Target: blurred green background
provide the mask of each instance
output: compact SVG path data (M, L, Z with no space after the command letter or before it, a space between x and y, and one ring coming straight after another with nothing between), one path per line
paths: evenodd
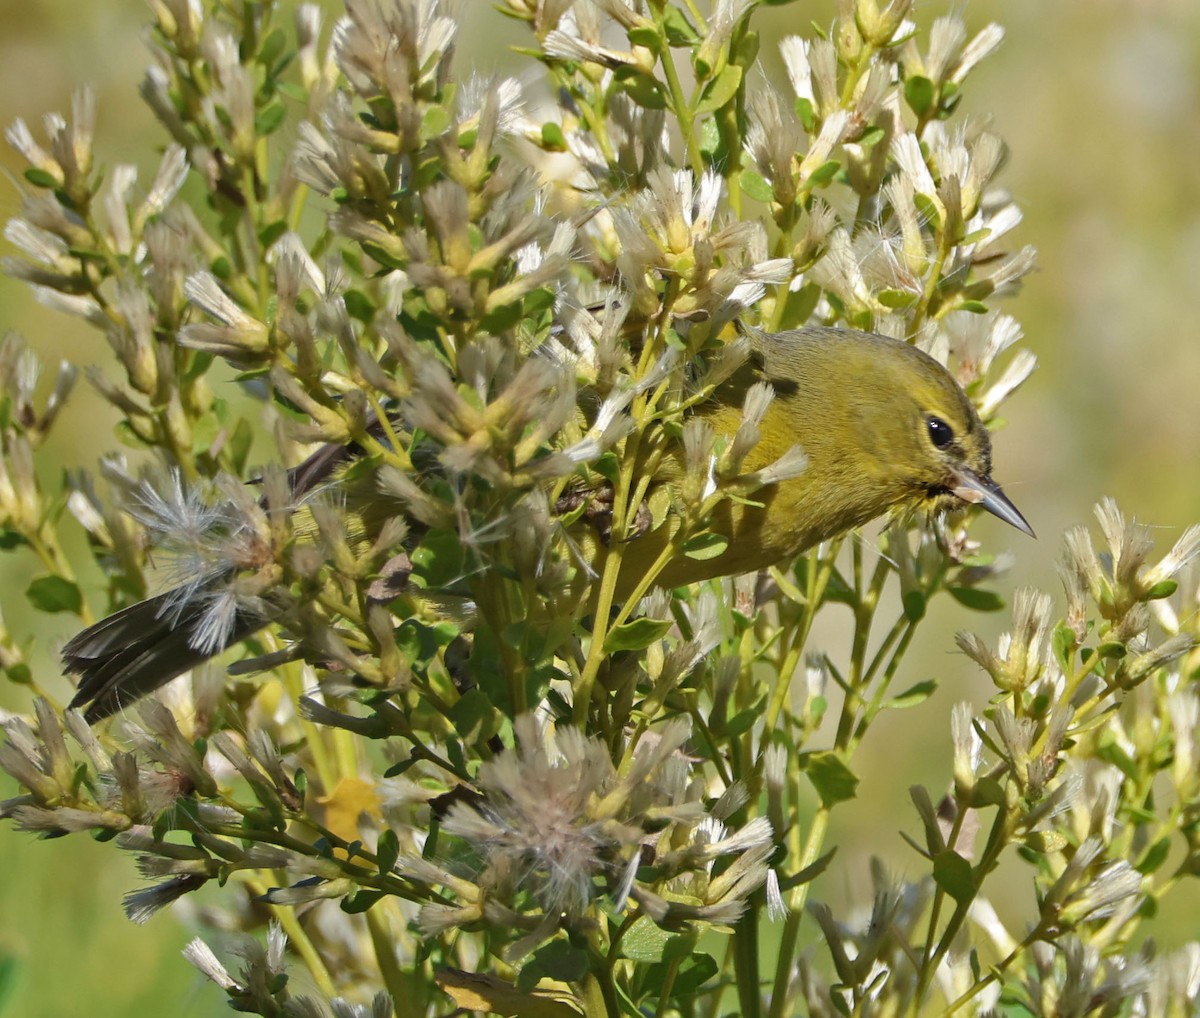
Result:
M1200 268L1200 6L1192 0L974 3L929 1L916 11L923 30L941 13L960 12L972 30L998 19L1008 32L1004 46L968 79L963 110L1004 137L1011 153L1001 177L1026 214L1015 241L1037 246L1040 270L1002 308L1017 317L1042 366L1006 410L1011 425L996 439L995 474L1040 534L1035 544L988 520L976 532L996 549L1011 548L1018 558L1006 587L1028 582L1058 592L1054 569L1064 528L1091 519L1091 506L1103 495L1114 495L1126 512L1160 526L1163 551L1186 524L1200 520L1200 354L1192 288ZM130 858L80 837L42 844L6 825L0 828L0 1015L225 1015L224 996L197 977L177 953L191 934L168 913L136 928L120 912L120 896L138 883ZM136 161L147 180L162 140L136 93L146 58L142 40L147 10L142 0L44 0L34 6L3 0L4 31L0 36L0 125L22 116L38 131L44 113L68 110L73 88L90 82L98 94L97 158L106 165ZM937 798L949 766L948 714L956 700L986 698L979 675L953 648L952 632L967 625L994 639L1007 616L981 618L942 601L938 620L924 628L905 668L911 682L937 675L942 690L922 711L884 716L858 764L864 796L839 814L840 855L817 895L836 904L864 899L870 854L881 855L899 876L915 866L895 829L915 826L905 789L925 782ZM17 330L52 363L60 357L108 368L111 359L101 339L72 320L43 312L24 287L0 277L0 330ZM22 593L35 568L18 554L0 559L0 606L13 633L35 635L34 665L49 687L66 694L51 652L73 631L66 618L33 624ZM83 385L67 410L49 458L64 466L89 465L115 444L109 416ZM525 40L519 26L469 0L458 64L484 73L515 66L508 47ZM762 15L764 70L778 72L771 40L830 21L833 4L800 2ZM1032 899L1015 866L1014 900L1001 915L1020 916ZM19 210L16 190L0 186L0 220ZM1195 911L1196 893L1185 885L1178 890L1181 917ZM24 691L3 688L0 706L24 709ZM11 175L21 168L6 146L0 164ZM1194 921L1177 926L1179 936L1194 936Z

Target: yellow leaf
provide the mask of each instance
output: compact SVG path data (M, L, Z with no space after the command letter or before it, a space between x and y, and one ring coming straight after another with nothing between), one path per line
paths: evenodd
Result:
M333 834L347 841L359 840L359 819L363 812L373 817L380 817L379 800L373 784L356 777L342 778L330 794L317 800L326 808L325 825Z

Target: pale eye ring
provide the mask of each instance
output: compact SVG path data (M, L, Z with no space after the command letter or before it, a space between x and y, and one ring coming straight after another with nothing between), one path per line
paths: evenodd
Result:
M926 419L926 424L931 442L937 449L945 449L954 442L954 432L950 425L941 418L930 414Z

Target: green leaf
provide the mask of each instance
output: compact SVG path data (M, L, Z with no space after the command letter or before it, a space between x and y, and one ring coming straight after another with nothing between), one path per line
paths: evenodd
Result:
M28 664L22 662L18 662L4 669L5 673L9 680L16 684L24 685L28 685L32 683L32 671Z
M480 324L487 331L493 334L502 333L516 326L523 318L523 304L519 299L510 303L493 309L481 317Z
M925 116L932 106L935 96L935 86L929 78L917 75L909 78L905 81L904 88L905 99L909 106L919 116Z
M444 107L435 105L427 108L422 117L419 132L420 138L425 141L436 139L444 135L450 127L451 121L450 115Z
M836 176L842 165L836 160L830 159L812 172L807 181L813 186L821 186L831 181Z
M466 742L481 743L495 735L501 730L503 719L490 699L482 689L476 688L470 690L458 699L448 711L448 717L452 724L455 732Z
M739 181L742 191L753 200L766 204L771 203L774 199L773 187L759 173L746 168L739 176Z
M257 60L264 65L272 65L286 46L286 35L282 29L276 28L270 31L261 42L257 56Z
M811 753L802 760L805 771L825 806L829 808L841 802L855 798L859 779L847 765L836 753L829 751Z
M662 85L653 76L645 74L638 75L622 80L621 85L624 90L636 104L648 109L666 109L668 104L665 92Z
M0 529L0 550L8 550L25 545L28 541L22 534L15 530L6 528Z
M729 738L735 738L750 730L762 717L762 709L755 708L741 711L723 725L721 729L722 734Z
M658 53L662 47L662 38L656 26L650 25L633 27L627 33L627 37L630 43L637 46L643 46Z
M701 153L707 157L710 162L718 162L723 163L727 160L723 157L717 158L718 151L721 147L722 141L718 124L714 118L705 118L702 122L699 129L699 145Z
M907 590L902 595L902 604L905 616L910 622L918 622L925 616L927 600L922 590Z
M974 898L976 891L974 876L971 864L955 851L948 849L936 855L933 861L933 877L938 886L959 904L966 904Z
M353 318L365 324L369 324L373 321L376 310L375 303L368 295L357 289L351 288L345 291L343 297L348 314Z
M936 680L931 679L917 683L895 697L885 701L884 706L895 709L902 709L916 706L928 700L938 688Z
M914 196L914 203L923 222L935 233L941 229L941 215L935 202L928 196L917 192Z
M975 300L964 300L957 305L955 309L977 314L984 314L988 313L989 309L987 305L981 301Z
M703 532L695 535L686 541L683 547L684 554L690 558L701 561L705 561L717 557L725 552L730 542L726 536L710 532Z
M1169 838L1162 838L1153 843L1136 865L1134 869L1143 874L1149 874L1155 872L1166 860L1171 848Z
M24 171L23 175L28 182L40 188L53 189L57 187L57 182L51 174L41 169L34 167L29 167Z
M920 300L921 295L904 290L894 289L883 289L876 294L876 299L886 307L894 309L906 309L914 306Z
M640 916L630 927L620 941L620 952L623 957L633 961L645 963L654 963L662 960L668 943L677 936L661 928L646 916Z
M76 584L60 576L54 575L45 575L34 578L26 592L27 598L38 611L49 613L66 612L77 613L81 610L83 602L81 591Z
M462 547L457 534L446 530L430 530L410 556L414 569L414 575L420 577L428 588L438 588L451 585L466 574Z
M746 31L741 37L740 41L735 43L735 48L731 51L730 60L744 68L754 67L759 50L761 41L759 33L752 31Z
M736 97L743 78L743 69L735 64L727 64L723 71L708 86L695 111L697 116L709 114L719 110Z
M560 125L553 122L544 122L541 128L542 147L548 150L561 152L566 150L566 142Z
M255 119L255 131L258 136L264 137L276 131L283 123L286 118L286 110L281 102L273 102L259 112Z
M682 10L674 6L668 6L664 12L662 23L669 44L677 47L690 46L700 42L702 37L692 25Z
M379 837L376 850L378 872L382 875L390 873L397 861L400 848L398 837L392 829L386 828Z
M605 653L643 649L665 636L673 624L670 620L657 620L643 617L625 623L608 632L604 642Z
M674 995L686 996L694 993L718 973L718 965L712 957L702 952L696 952L689 955L675 970L672 991Z
M1102 658L1109 659L1120 659L1125 657L1128 652L1126 646L1122 643L1113 641L1102 643L1097 647L1096 651Z
M807 134L813 134L816 124L816 116L812 101L804 97L798 97L795 102L795 112Z
M780 320L783 328L797 328L807 323L820 298L821 290L817 284L810 282L796 290L787 292L784 302L783 313Z
M1052 638L1053 648L1056 660L1063 671L1069 673L1071 669L1071 661L1076 645L1076 636L1074 630L1065 624L1060 622L1055 628Z
M952 586L947 588L950 594L960 603L973 610L980 611L997 611L1003 608L1005 603L998 593L992 591L978 588L961 586Z
M368 888L363 888L353 892L341 901L340 906L342 910L348 914L357 914L366 912L376 903L386 896L386 892Z
M534 955L535 961L545 975L562 982L574 982L580 980L588 973L589 965L587 951L574 946L566 940L553 940L538 949Z
M812 881L826 870L839 849L835 846L816 860L793 875L780 881L780 888L784 891L790 890L795 887Z
M1175 580L1169 579L1165 579L1155 584L1148 589L1143 596L1141 600L1152 600L1165 598L1171 596L1178 588L1178 584Z

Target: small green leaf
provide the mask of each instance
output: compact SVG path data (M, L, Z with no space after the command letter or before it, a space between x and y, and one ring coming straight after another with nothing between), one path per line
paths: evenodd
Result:
M1125 657L1128 652L1126 646L1119 642L1111 641L1100 644L1095 651L1103 658L1108 659L1120 659Z
M919 705L929 699L937 689L937 682L931 679L917 683L895 697L885 701L885 706L894 709L903 709Z
M807 133L813 134L816 124L815 110L813 106L812 101L804 97L800 97L796 99L794 108L798 118Z
M701 41L701 37L682 11L678 7L669 6L665 9L662 23L668 43L673 46L680 47L693 45Z
M1134 868L1142 874L1149 874L1155 872L1165 862L1170 851L1171 845L1169 839L1163 837L1152 844Z
M67 612L77 613L81 610L83 602L81 591L76 584L60 576L54 575L44 575L34 579L26 591L26 596L36 610L48 613Z
M933 861L933 877L938 886L955 901L961 904L969 903L976 894L975 880L971 864L955 851L948 849L936 855Z
M692 994L716 975L718 971L718 965L710 955L702 952L693 952L675 969L672 987L673 993L683 996Z
M1003 608L1005 603L998 593L992 591L978 588L961 586L953 586L946 589L960 603L973 610L980 611L997 611Z
M541 128L542 147L548 150L561 152L566 150L566 142L560 125L553 122L544 122Z
M935 86L929 78L917 75L909 78L905 81L904 88L905 100L913 111L919 116L925 116L933 104L935 93Z
M927 600L922 590L907 590L902 595L902 604L905 616L910 622L919 622L925 615Z
M657 620L643 617L625 623L608 632L604 642L604 650L610 654L618 651L641 650L665 636L673 624L670 620Z
M502 333L518 324L523 318L523 304L519 299L510 303L495 308L483 315L480 320L480 324L484 329L493 334Z
M646 916L642 916L635 920L620 941L620 952L623 957L633 961L645 963L655 963L662 960L668 943L677 936L661 928Z
M0 529L0 550L8 550L25 545L27 543L27 539L17 531L9 528Z
M1171 596L1178 588L1178 583L1174 580L1170 579L1166 579L1156 583L1147 590L1141 600L1152 600L1165 598Z
M941 215L937 205L930 197L919 192L914 195L914 203L923 222L935 233L941 229Z
M435 105L427 108L422 117L419 132L420 138L425 141L436 139L444 135L450 127L451 121L450 115L444 107Z
M812 881L826 870L838 851L837 845L821 856L812 863L804 867L792 876L780 881L780 889L786 891Z
M357 289L351 288L346 290L343 296L347 312L351 317L365 324L369 324L373 321L376 310L375 303L368 295Z
M753 200L766 204L772 203L774 196L773 187L757 172L747 169L740 174L739 181L742 191Z
M51 174L41 169L34 167L29 167L24 172L24 176L26 180L35 186L48 189L53 189L57 187L57 182Z
M390 873L397 861L400 848L398 837L392 829L386 828L378 839L376 850L378 872L382 875Z
M804 769L826 808L854 798L859 780L853 772L838 755L830 751L810 753L803 761Z
M456 582L466 573L462 546L456 533L446 530L431 530L422 539L420 543L410 556L416 575L423 579L427 588L436 589Z
M759 50L761 40L758 32L746 31L735 44L730 56L731 61L744 68L754 67Z
M627 37L630 43L636 46L642 46L657 52L662 48L662 37L659 33L657 27L652 25L645 25L632 28L627 33Z
M723 735L729 738L735 738L750 730L757 723L761 720L762 714L760 708L742 710L732 718L725 722L721 729Z
M717 557L725 552L729 544L729 540L726 536L710 532L703 532L695 535L686 541L683 547L684 554L688 557L696 560L705 561Z
M645 74L638 74L622 81L622 88L636 104L648 109L664 109L668 106L665 92L662 85L653 76Z
M564 982L573 982L581 980L589 972L589 963L587 951L574 946L565 940L553 940L538 949L534 955L535 962L546 976Z
M353 892L341 901L340 906L342 910L348 914L357 914L366 912L376 903L386 896L385 892L368 888L362 888Z
M286 43L286 35L282 29L277 27L271 31L261 42L257 56L257 60L261 63L268 66L273 64L283 50Z
M743 77L743 69L735 64L728 64L724 69L708 86L695 112L697 116L713 113L723 107L737 96Z
M281 102L273 102L261 110L255 119L255 131L258 136L263 137L271 134L281 126L286 118L286 110Z
M906 309L914 306L920 299L922 295L905 290L893 289L883 289L876 294L876 298L883 306L894 309Z
M1074 630L1065 624L1060 622L1055 628L1052 638L1053 648L1056 660L1064 672L1071 672L1071 659L1077 644Z
M821 296L821 288L815 284L810 282L794 291L789 291L786 295L780 322L784 328L793 328L800 327L808 321Z
M814 186L821 186L831 181L836 176L842 165L836 160L830 159L812 172L808 179L809 183Z
M989 309L987 305L981 301L975 300L965 300L956 305L957 309L971 313L980 314L984 314L988 313Z

